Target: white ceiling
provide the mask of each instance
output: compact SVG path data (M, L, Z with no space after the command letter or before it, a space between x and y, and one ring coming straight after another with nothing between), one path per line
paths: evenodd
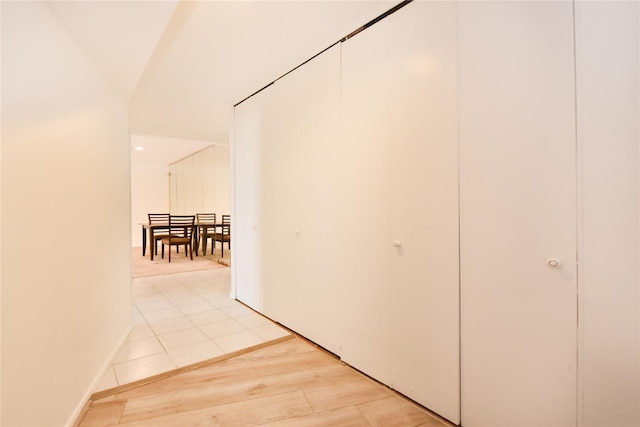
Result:
M260 0L206 1L116 1L46 1L49 7L67 29L114 83L115 87L130 101L130 131L135 134L158 135L180 139L227 143L232 116L233 105L397 4L399 0L304 1L300 0L278 1Z
M132 163L140 163L168 165L184 158L213 144L208 141L194 140L170 137L162 137L146 135L131 134L131 159ZM137 150L136 147L142 148L142 151Z

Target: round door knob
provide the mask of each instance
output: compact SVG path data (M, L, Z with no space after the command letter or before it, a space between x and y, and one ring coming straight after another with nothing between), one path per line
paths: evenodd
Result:
M392 243L394 247L398 247L400 246L400 242L398 241L393 241L393 243Z
M549 259L548 262L548 264L549 266L554 268L559 266L559 262L557 260L553 259Z

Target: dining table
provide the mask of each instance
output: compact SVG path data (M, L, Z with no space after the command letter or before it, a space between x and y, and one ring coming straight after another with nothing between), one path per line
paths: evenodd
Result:
M215 230L218 228L222 228L222 223L202 222L197 222L196 225L195 241L196 255L198 255L198 249L200 245L199 238L200 235L206 236L208 231L207 230L211 228ZM202 248L203 256L205 256L208 244L207 243L208 239L204 238L202 241ZM211 243L216 247L215 246L215 242Z
M141 222L140 224L142 228L142 253L143 257L146 256L147 241L150 245L153 241L154 233L157 231L168 231L169 227L169 222L155 222L150 224L147 222ZM194 238L194 245L197 257L199 254L198 249L200 245L199 238L200 232L204 235L206 235L209 229L223 228L221 223L201 222L195 224L196 231ZM202 248L203 256L206 255L207 245L208 239L202 239ZM154 248L150 248L150 259L153 260L155 252Z
M169 222L156 222L152 223L144 222L139 224L142 226L142 252L143 258L146 254L147 240L152 244L155 231L169 231ZM155 248L150 247L150 259L153 260L154 258Z

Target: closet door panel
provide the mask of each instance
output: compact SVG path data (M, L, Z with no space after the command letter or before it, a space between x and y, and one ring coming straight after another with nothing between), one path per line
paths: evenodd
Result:
M193 157L188 157L180 161L182 162L183 168L184 185L183 187L184 191L183 206L182 215L190 215L194 213L194 198L195 194L194 181L194 176Z
M640 425L640 390L639 329L638 318L639 257L638 224L638 151L640 111L639 99L640 57L640 2L576 2L576 51L577 65L579 158L582 166L581 181L580 268L580 399L583 403L580 408L583 425L615 427Z
M183 161L179 161L174 164L175 168L174 169L176 186L175 187L176 191L175 204L171 204L171 214L178 215L184 214L185 210L185 186L186 176L185 169Z
M177 208L178 178L177 165L172 163L169 167L169 207L170 213L175 213Z
M344 258L342 246L343 234L339 230L342 211L338 202L341 185L340 173L336 166L341 147L338 138L340 96L340 49L335 46L277 81L273 87L272 105L264 141L262 182L266 249L264 270L266 303L269 311L281 323L333 352L339 352L341 323L336 307L344 286L340 280L339 266Z
M230 213L230 153L229 146L225 145L216 145L208 155L208 159L214 166L211 189L208 194L214 197L208 202L208 206L212 206L209 211L215 212L219 215Z
M261 198L264 247L263 257L264 313L273 319L296 331L300 311L305 302L294 299L291 286L300 281L303 273L300 266L300 255L296 249L295 236L294 232L300 209L300 200L304 192L304 165L301 160L305 145L294 136L299 132L301 114L289 114L290 105L292 101L286 85L276 82L270 88L272 94L264 118L261 163ZM302 108L293 112L301 112Z
M262 166L261 160L264 117L271 96L269 87L236 107L234 111L234 125L233 156L232 161L234 165L234 205L232 223L233 249L232 280L236 298L256 310L264 313L263 260L262 215L261 184Z
M203 151L191 155L192 165L191 164L192 172L192 185L193 189L192 194L192 199L191 214L195 215L196 213L203 212L204 202L203 175L203 163L204 155Z
M220 146L206 148L202 153L203 159L203 182L202 186L203 190L203 213L216 213L220 215L223 213L228 213L228 209L222 212L216 209L216 201L218 196L216 189L218 182L219 176L222 175L228 184L229 176L228 159L225 166L217 164L215 161L218 150ZM228 190L226 195L228 200L229 195ZM224 147L227 151L228 154L228 147Z
M389 204L391 239L400 243L391 253L391 371L393 388L457 424L460 418L459 387L459 286L457 87L457 50L456 5L452 2L414 2L390 16L390 72L392 124L389 159L390 200Z
M342 145L340 153L340 169L344 170L341 205L346 207L342 215L342 225L345 232L340 235L339 243L348 257L344 262L344 288L340 297L344 302L343 332L344 340L341 355L343 360L386 384L390 382L390 260L392 245L389 230L390 225L389 138L390 101L389 90L389 43L388 20L383 20L342 44Z
M576 173L575 106L572 22L572 4L568 2L466 2L459 5L459 34L461 222L462 423L465 427L482 426L573 426L576 422L577 289L576 284ZM550 266L549 259L558 261L557 267Z

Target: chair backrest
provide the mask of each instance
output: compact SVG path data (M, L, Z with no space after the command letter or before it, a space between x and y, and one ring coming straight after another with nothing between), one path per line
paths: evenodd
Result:
M196 213L196 220L198 224L216 224L216 214L214 213Z
M159 223L169 223L170 215L169 213L163 213L159 214L155 213L149 213L148 216L149 224L161 222Z
M230 236L230 224L231 220L230 219L230 215L222 215L222 235L225 236Z
M169 220L169 233L174 236L184 237L191 238L193 231L195 223L195 215L170 215Z

